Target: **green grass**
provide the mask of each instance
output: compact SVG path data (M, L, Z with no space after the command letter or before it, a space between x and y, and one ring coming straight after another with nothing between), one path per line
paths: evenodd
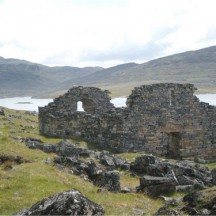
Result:
M42 161L40 162L28 163L15 166L11 171L0 171L1 182L0 207L0 214L10 214L25 207L30 206L39 200L45 197L61 191L70 190L71 188L75 188L85 193L84 188L88 188L88 192L97 190L90 183L82 181L81 182L79 177L71 175L66 174L59 170L46 164ZM13 205L10 205L12 201Z
M108 191L98 192L98 187L82 179L78 176L72 175L67 173L66 170L60 170L55 167L48 164L47 163L48 158L53 159L56 154L47 154L39 150L32 150L28 148L22 143L15 140L10 137L11 136L31 137L38 138L45 142L54 144L62 140L40 136L38 132L38 121L37 116L32 116L26 115L24 111L17 111L6 109L5 108L6 116L0 116L0 155L19 156L30 161L30 163L24 163L20 165L13 164L13 169L9 170L4 170L5 164L0 165L0 215L9 215L24 208L29 207L41 199L55 193L72 189L77 189L88 198L104 207L107 215L134 215L133 209L140 209L150 215L157 211L163 204L162 201L150 198L144 194L133 193L127 194L106 192ZM130 176L129 172L124 171L120 171L121 175L120 181L122 187L135 187L139 185L139 178ZM119 156L125 157L128 161L131 161L140 154L120 154ZM80 147L87 148L88 146L85 142L75 141ZM8 114L17 116L15 118L9 118Z
M39 150L33 150L28 148L22 143L11 138L11 136L32 137L40 139L45 142L55 144L63 139L50 138L41 136L38 131L38 121L37 116L26 115L24 111L17 111L6 109L6 116L0 116L0 155L19 156L31 162L18 165L12 163L13 169L5 171L6 163L0 165L0 215L9 215L24 208L29 207L41 199L56 193L72 189L77 189L88 198L104 207L107 215L133 215L135 214L133 209L139 209L143 211L148 215L151 215L157 211L163 204L162 200L153 199L142 193L113 193L105 191L98 192L98 187L82 179L78 176L68 174L66 170L60 170L53 166L47 163L47 161L52 161L56 154L47 154ZM131 176L130 172L120 170L120 183L122 188L124 187L135 188L139 185L139 176ZM202 204L216 196L216 189L214 187L203 191L203 198L198 201ZM143 154L141 153L123 153L117 155L132 163L138 155L139 156ZM93 148L93 146L81 141L69 140L78 144L78 146L84 148ZM205 165L211 169L216 167L216 161ZM185 195L180 193L175 193L172 197L181 198ZM16 118L9 118L8 115L14 115Z
M122 153L118 154L118 156L125 159L129 162L134 162L135 158L140 156L143 154L141 153Z
M216 168L216 162L212 162L208 163L202 165L206 166L211 170L214 168Z
M126 171L120 171L120 181L121 187L136 188L138 185L139 187L139 177L137 176L131 176L130 172Z
M7 116L0 116L0 155L19 156L30 161L30 163L26 163L19 165L12 163L14 169L8 170L4 170L5 164L0 165L0 215L9 215L24 208L29 207L36 202L43 198L58 192L74 189L78 190L91 200L99 204L104 207L107 215L133 215L135 214L133 209L139 209L143 211L148 215L151 215L157 211L163 204L162 200L153 199L142 193L129 193L125 194L119 193L113 193L105 191L99 192L97 187L77 176L68 174L65 170L60 170L55 167L48 164L47 161L52 161L56 154L47 154L39 150L32 150L28 148L22 143L11 138L11 136L31 137L38 138L45 142L54 144L59 142L62 139L49 138L39 135L38 130L38 121L37 116L31 116L24 114L24 112L5 109ZM131 176L129 172L120 170L120 182L122 187L136 188L139 184L139 177L135 176ZM214 187L206 190L200 203L203 203L216 195L216 188ZM137 157L143 154L142 153L123 153L117 155L131 162ZM88 148L87 143L73 140L69 140L76 143L79 147ZM216 166L216 161L205 165L211 169ZM174 197L181 198L184 194L177 193L172 196ZM8 114L17 116L14 118L9 118Z

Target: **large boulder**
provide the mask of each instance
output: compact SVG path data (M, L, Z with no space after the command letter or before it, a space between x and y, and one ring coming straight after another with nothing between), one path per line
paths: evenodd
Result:
M130 165L126 160L119 157L114 154L109 153L111 152L105 151L101 151L99 155L100 163L108 167L110 170L119 168L122 169L129 169Z
M24 209L19 212L12 214L15 215L19 216L26 215L104 215L105 212L103 208L99 205L95 203L88 199L79 192L80 191L74 190L70 190L70 191L58 193L52 196L43 199L35 204L31 207L27 209Z
M156 158L152 155L143 155L141 156L136 158L134 163L132 164L131 165L131 171L132 171L139 174L148 174L147 172L149 165L152 165L156 163Z
M147 175L159 177L167 177L172 178L174 183L177 185L193 185L198 186L201 190L201 188L205 188L205 186L212 186L212 183L216 184L216 169L214 170L210 173L209 169L207 167L196 164L197 165L193 165L188 161L169 162L168 160L160 160L156 157L152 155L143 155L141 156L136 158L134 163L131 164L130 169L133 172L139 175Z
M139 188L140 190L145 192L151 196L156 197L162 195L168 195L172 194L176 191L176 187L172 179L164 177L145 176L144 176L141 178L140 179L140 186Z
M98 187L103 187L110 191L115 192L119 192L121 191L120 182L120 177L119 172L115 171L106 171L108 172L103 172L96 175L94 179L92 179L95 185L100 186Z
M163 195L168 195L168 196L173 194L174 192L175 194L176 188L176 187L174 183L162 183L164 184L154 185L148 186L144 189L144 193L145 192L149 195L153 197L157 197Z
M43 142L39 139L30 138L26 138L25 142L26 146L32 149L39 149L47 153L55 153L60 156L76 156L89 157L91 153L89 150L77 147L75 144L70 142L66 140L61 141L58 143L54 145L54 144L45 143Z
M178 211L173 209L166 205L162 207L158 209L158 210L155 214L154 212L154 216L166 215L173 216L180 216L181 215Z
M216 168L213 168L211 171L212 178L212 182L215 186L216 184Z
M153 185L157 185L167 183L171 183L172 181L172 179L164 177L160 177L148 176L142 176L144 177L140 178L140 186L144 188L147 186Z

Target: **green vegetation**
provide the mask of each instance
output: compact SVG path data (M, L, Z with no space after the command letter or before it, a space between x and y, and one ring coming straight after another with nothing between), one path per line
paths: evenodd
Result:
M216 161L212 162L205 164L205 166L206 166L211 170L216 167Z
M142 153L121 153L119 154L118 155L118 156L125 159L129 162L133 162L134 161L136 157L138 157L142 155Z
M104 207L107 215L135 215L134 209L139 209L147 213L147 215L151 215L157 211L164 203L158 199L153 199L142 193L113 193L105 191L101 191L94 185L77 176L69 174L67 170L60 170L51 163L56 154L47 154L39 150L32 150L28 148L21 142L11 137L31 137L38 138L45 142L56 144L62 139L47 138L38 134L38 123L37 116L33 116L28 112L5 109L6 116L0 116L0 156L20 157L30 162L19 164L9 160L0 165L0 215L9 215L23 208L28 207L45 197L49 196L55 193L72 189L76 189L91 200L99 204ZM139 176L131 176L130 172L119 170L121 187L136 188L139 184ZM199 204L204 205L213 199L216 195L216 186L202 191L202 196L199 196ZM137 157L143 153L123 153L117 155L131 162ZM83 142L71 140L83 148L88 148L87 144ZM176 193L172 196L178 199L183 197L185 193ZM216 162L206 164L210 169L215 168Z
M201 191L200 195L201 193L201 195L198 196L198 205L200 206L204 206L210 203L214 200L215 200L216 194L216 186L212 187Z
M25 207L29 207L39 200L55 193L72 189L77 189L87 197L93 201L105 207L106 215L134 215L134 209L140 209L150 215L163 205L162 201L150 198L143 194L132 193L128 194L118 193L113 193L105 191L99 192L97 187L77 176L69 174L64 170L60 170L51 164L52 160L55 156L55 154L47 154L39 150L32 150L26 147L23 143L13 139L11 136L28 137L33 137L41 139L46 142L51 143L57 143L62 139L52 139L44 137L38 134L38 123L37 116L32 116L23 111L17 111L6 109L5 108L6 116L0 116L0 156L6 155L15 157L18 156L30 161L29 163L23 163L19 165L11 161L7 161L0 165L0 215L9 215ZM121 187L132 187L134 188L139 185L139 177L133 177L127 172L120 171L121 175ZM121 156L131 161L137 154L121 154ZM85 142L78 142L81 147L88 148ZM5 169L8 165L12 165L13 169Z

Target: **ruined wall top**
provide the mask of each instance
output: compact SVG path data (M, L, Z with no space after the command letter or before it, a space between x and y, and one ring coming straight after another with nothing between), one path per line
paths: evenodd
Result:
M151 114L156 113L160 110L165 109L182 109L184 106L184 112L190 112L192 104L197 104L197 106L209 106L208 104L200 103L198 98L193 95L196 89L193 84L162 83L158 84L144 85L135 88L129 96L126 103L128 107L123 110L129 112L142 113L151 112ZM111 110L117 113L118 109L110 102L111 98L109 95L109 91L94 87L87 87L77 86L72 88L65 94L57 98L51 103L47 106L43 108L40 108L39 112L48 113L55 115L68 114L72 113L77 111L78 102L82 102L82 106L86 114L103 114Z
M94 87L86 87L78 86L72 88L65 94L64 95L57 98L51 103L47 106L43 108L40 108L40 111L48 111L56 114L56 112L62 111L71 113L77 111L78 102L82 102L82 106L85 112L90 114L94 114L103 113L113 108L114 108L114 106L110 101L111 99L109 95L109 91Z
M143 110L145 111L147 109L152 110L162 108L168 108L186 106L190 104L191 100L200 101L192 94L195 92L196 88L191 84L186 84L166 83L163 83L159 84L145 85L138 87L134 88L134 89L131 94L128 98L126 103L128 108L133 109Z

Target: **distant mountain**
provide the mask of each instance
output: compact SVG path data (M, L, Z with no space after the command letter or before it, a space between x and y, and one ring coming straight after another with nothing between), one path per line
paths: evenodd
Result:
M76 79L72 79L62 83L61 87L62 87L64 90L66 86L67 88L71 87L71 83L73 83L75 85L94 85L92 86L108 83L112 84L113 83L119 83L123 81L123 82L126 81L121 79L124 78L125 78L124 73L134 67L138 65L139 64L133 63L127 63L125 64L119 65L105 69L102 69L95 72L87 75L84 77L80 77Z
M101 67L91 67L81 68L65 66L63 67L50 67L43 65L22 60L14 59L6 59L0 56L0 97L25 96L34 96L38 95L46 93L44 92L54 91L59 88L60 84L65 81L69 79L76 79L90 74L102 69Z
M132 88L137 85L144 84L149 84L163 82L193 83L197 86L200 92L212 92L216 93L216 46L211 47L195 51L190 51L169 56L157 59L141 64L125 64L123 68L118 66L99 71L96 72L85 77L85 81L82 82L86 85L94 85L105 86L116 89L116 85L123 87L123 83L127 87ZM111 68L111 72L109 72Z
M82 68L65 66L63 67L50 67L43 65L29 62L24 60L12 59L5 59L0 56L0 97L9 96L25 96L29 95L33 96L37 95L46 97L55 96L66 91L74 85L95 86L105 88L111 90L116 95L122 95L129 94L131 89L135 86L145 84L149 84L163 82L194 83L201 93L216 93L216 46L212 47L206 48L194 51L190 51L156 59L142 64L130 63L119 65L105 69L100 67L90 67Z

